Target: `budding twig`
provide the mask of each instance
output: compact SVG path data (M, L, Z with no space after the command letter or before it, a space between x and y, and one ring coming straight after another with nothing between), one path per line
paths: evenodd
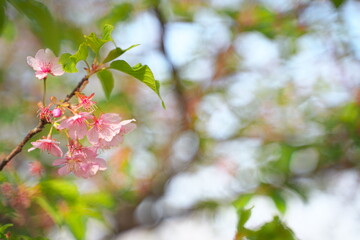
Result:
M0 171L2 171L5 166L19 153L21 152L25 144L36 134L42 131L47 123L48 124L50 123L44 119L40 119L37 126L29 131L22 141L6 156L1 160L0 165ZM90 76L86 75L78 84L73 90L70 94L67 95L63 101L63 102L67 102L76 94L74 93L78 91L80 92L86 85Z

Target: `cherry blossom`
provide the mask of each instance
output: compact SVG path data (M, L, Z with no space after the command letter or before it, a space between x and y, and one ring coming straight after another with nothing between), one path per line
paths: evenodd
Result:
M109 148L117 145L122 142L122 136L127 133L134 129L137 126L133 123L134 119L122 121L119 115L114 113L108 113L100 116L100 118L94 118L93 127L89 131L87 135L89 142L94 145L103 148Z
M102 158L98 158L90 153L89 155L80 153L80 152L73 153L75 154L68 153L65 158L58 159L54 161L53 166L61 166L58 171L58 175L66 175L72 172L76 176L86 178L93 176L99 171L106 170L106 162Z
M91 119L91 114L87 112L81 112L73 116L62 121L59 126L58 129L62 130L63 129L68 129L69 136L73 139L82 139L87 133L87 119Z
M61 64L59 64L59 58L55 56L51 50L49 49L41 49L36 53L35 58L30 56L27 57L27 63L35 70L35 74L36 78L41 79L39 80L44 79L50 74L54 76L59 76L64 74L64 71Z
M28 149L28 152L35 150L37 148L41 150L41 151L45 151L45 149L48 153L58 157L60 157L64 154L58 145L60 143L54 140L55 139L47 138L43 138L45 139L40 139L34 142L32 142L30 143L34 146L32 148Z
M120 122L117 126L118 127L115 132L117 132L117 134L109 141L103 138L98 138L97 142L93 142L94 146L96 146L103 149L107 149L118 146L120 144L123 142L123 136L136 128L136 124L132 123L136 119L131 119L129 120L125 120ZM89 139L89 134L88 137Z
M94 96L95 93L90 94L92 95L86 96L78 92L76 92L76 96L78 97L79 105L80 106L84 108L85 110L90 111L88 110L94 111L96 108L96 102L92 101L91 101Z

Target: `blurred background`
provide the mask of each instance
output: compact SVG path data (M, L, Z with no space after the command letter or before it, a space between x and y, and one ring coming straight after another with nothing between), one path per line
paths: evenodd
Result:
M115 73L115 87L110 99L106 100L99 81L94 75L84 91L87 95L94 93L100 111L119 113L124 119L133 118L137 119L137 129L127 136L125 142L117 148L101 153L109 168L90 179L78 179L73 176L59 177L52 163L53 157L39 151L27 152L30 144L0 174L0 224L15 224L7 230L13 235L25 235L32 239L39 236L51 239L123 240L136 239L210 240L245 239L357 240L360 235L360 193L359 189L360 131L360 1L350 0L140 0L132 1L110 0L27 0L0 0L0 152L7 155L37 122L37 103L42 99L42 85L26 62L26 56L34 56L38 49L49 47L57 56L65 52L75 53L85 34L100 33L104 24L114 24L113 37L117 45L124 49L134 44L141 44L120 57L133 65L138 63L147 64L161 84L161 94L167 107L163 109L157 96L143 84L127 75ZM79 62L79 72L48 79L48 95L61 99L72 90L85 74ZM102 50L104 54L111 46L105 45ZM32 141L43 136L39 133Z

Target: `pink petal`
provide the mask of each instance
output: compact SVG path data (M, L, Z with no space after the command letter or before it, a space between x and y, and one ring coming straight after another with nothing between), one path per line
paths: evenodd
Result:
M96 158L96 160L95 158L96 162L99 166L99 170L105 170L107 169L107 165L105 160L101 158Z
M99 135L96 129L96 127L92 127L89 131L88 130L87 137L90 143L94 145L95 144L99 141Z
M27 59L28 66L29 65L36 71L40 71L41 69L41 67L36 59L30 56L28 56Z
M117 132L108 127L104 127L100 132L99 130L99 138L101 138L107 141L111 141L111 140L117 133Z
M52 165L55 166L62 165L67 163L67 161L68 160L64 159L60 158L62 159L56 159L53 163Z
M35 59L39 62L47 61L46 54L45 56L45 51L44 49L40 49L40 51L39 49L35 56Z
M64 69L63 71L62 65L61 65L57 63L58 64L53 65L53 68L52 66L51 71L52 75L56 76L60 76L64 74Z
M59 169L58 170L58 174L62 176L65 175L69 174L70 172L70 170L66 165L64 166Z
M35 147L31 147L33 148L29 148L28 151L28 152L32 151L36 149Z
M52 144L52 146L49 151L49 153L53 155L58 157L62 157L63 153L59 146L55 145L57 144Z
M41 72L42 71L39 71L35 72L35 77L41 80L45 78L46 76L47 78L47 73Z
M56 58L56 57L52 51L50 49L46 48L44 52L44 58L45 56L44 60L46 60L46 61L51 63L52 61L52 59Z
M121 130L120 131L121 134L126 134L132 131L136 128L136 124L132 123L128 123L128 124L122 126Z
M99 117L107 123L119 123L121 121L121 117L118 114L114 113L107 113L100 116L102 117Z

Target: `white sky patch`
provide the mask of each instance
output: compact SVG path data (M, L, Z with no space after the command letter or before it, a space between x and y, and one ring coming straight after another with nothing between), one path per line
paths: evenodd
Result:
M167 31L165 42L165 46L170 58L174 65L178 67L183 65L188 62L194 58L194 54L199 44L201 31L197 25L189 23L169 23L166 25Z
M251 69L268 69L273 67L279 64L279 52L278 45L274 42L258 32L250 32L248 33L239 35L235 42L235 48L238 54L243 57L243 62L240 64Z
M229 206L227 207L221 207L212 213L204 211L184 217L174 218L170 218L161 223L157 228L150 230L143 228L134 229L116 238L118 240L131 240L135 239L148 240L221 240L232 240L235 234L237 221L236 211L233 207Z
M231 9L236 8L236 9L240 8L242 2L243 4L244 0L211 0L211 5L216 8L227 8Z
M222 170L213 166L209 166L200 169L194 173L183 173L178 175L172 179L167 188L165 197L164 198L165 203L171 208L186 209L190 207L197 202L210 199L217 200L227 199L234 196L233 185L237 182L234 178Z
M343 7L343 14L342 16L349 35L348 40L350 42L357 57L357 59L360 59L360 6L360 2L357 2L352 0L350 1L346 1L346 2Z
M113 34L113 38L117 45L122 46L128 47L129 43L134 44L139 44L141 45L130 50L127 54L140 54L159 45L160 39L159 40L160 32L160 26L155 16L148 12L143 12L136 15L131 21L124 23L119 24L114 30Z
M209 53L216 53L220 50L228 47L231 41L231 33L229 29L231 21L224 17L221 17L213 11L205 8L200 10L196 13L194 17L194 21L198 24L201 29L201 33L202 43L200 47L205 50Z
M248 105L248 104L254 100L255 96L255 92L258 88L259 80L260 76L256 73L252 73L248 72L249 73L241 73L234 76L234 80L227 89L228 100L230 105L234 107L240 107Z

